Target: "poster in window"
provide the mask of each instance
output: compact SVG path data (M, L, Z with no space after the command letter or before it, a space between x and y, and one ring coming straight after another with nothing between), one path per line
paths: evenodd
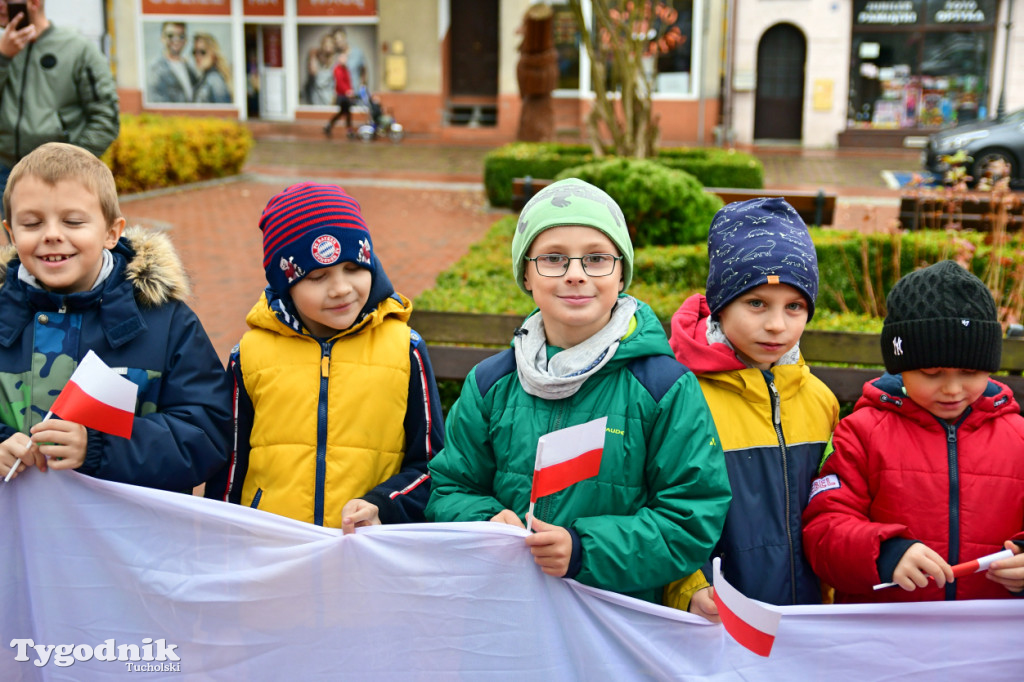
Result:
M143 41L145 63L145 99L147 104L172 104L225 105L234 103L232 64L228 56L232 53L230 24L223 22L173 20L169 21L146 21L143 25Z
M374 59L376 39L374 26L330 24L326 25L307 25L298 27L298 41L300 72L300 85L299 102L303 105L333 106L336 102L335 68L340 60L344 61L354 91L358 91L361 84L365 84L369 92L373 92L377 85Z

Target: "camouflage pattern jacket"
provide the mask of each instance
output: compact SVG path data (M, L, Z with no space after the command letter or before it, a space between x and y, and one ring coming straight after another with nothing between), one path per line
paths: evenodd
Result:
M190 294L183 266L166 236L133 228L114 246L114 272L95 290L65 295L39 289L17 278L20 265L13 245L0 250L0 394L0 440L27 430L42 420L88 349L139 386L131 439L88 430L87 456L79 471L99 478L170 490L188 490L205 481L225 463L231 416L231 383L197 316L183 301Z

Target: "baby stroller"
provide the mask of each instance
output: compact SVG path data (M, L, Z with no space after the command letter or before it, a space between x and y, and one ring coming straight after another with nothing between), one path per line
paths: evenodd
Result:
M370 122L359 126L355 132L356 137L365 142L370 142L378 138L389 139L394 143L400 142L404 137L404 129L391 115L384 112L379 99L371 95L365 85L361 85L357 91L357 103L366 107L370 117Z

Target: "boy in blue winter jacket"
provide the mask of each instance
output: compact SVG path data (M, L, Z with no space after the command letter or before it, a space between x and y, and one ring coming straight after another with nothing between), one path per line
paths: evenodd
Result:
M661 324L647 305L624 293L632 278L633 251L623 213L611 197L598 188L574 178L556 182L535 195L523 210L512 243L513 277L539 307L514 335L513 347L479 364L471 372L448 418L446 447L430 464L434 485L426 515L436 521L490 521L522 527L529 507L538 439L549 432L608 417L598 474L537 500L532 534L525 539L538 565L547 574L653 601L659 600L664 586L704 564L719 534L730 496L716 430L694 376L673 359Z
M250 327L232 353L230 364L236 386L236 446L229 463L206 487L206 496L245 505L349 533L362 526L421 521L430 490L427 462L444 443L440 402L424 340L407 325L413 304L394 290L375 251L358 202L336 185L299 183L272 197L261 217L267 287L245 320Z
M813 315L818 285L816 250L803 220L783 198L761 198L727 205L716 214L708 235L709 271L705 296L695 295L686 300L673 317L670 342L678 360L696 373L719 431L734 498L713 556L722 557L722 570L728 581L748 597L779 605L821 603L820 584L805 558L801 541L801 518L818 465L838 418L838 402L829 389L810 372L799 352L799 342L805 326ZM688 581L671 585L666 595L666 604L717 620L707 566Z
M190 491L225 463L230 421L230 382L198 318L184 301L190 293L181 263L166 236L137 229L125 231L110 170L91 153L66 143L47 143L26 156L13 168L4 195L5 227L13 243L0 253L0 473L7 474L18 459L17 473L32 465L41 469L74 469L98 478L170 490ZM42 419L89 349L139 387L131 439L108 435L59 418Z

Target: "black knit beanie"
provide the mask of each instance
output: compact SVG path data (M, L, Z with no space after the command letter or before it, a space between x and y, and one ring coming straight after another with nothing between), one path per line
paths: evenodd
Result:
M938 367L972 369L993 372L999 369L1001 357L1002 332L992 295L981 280L953 261L947 260L906 275L895 284L887 297L887 312L881 336L881 348L886 370L893 374L911 370Z

